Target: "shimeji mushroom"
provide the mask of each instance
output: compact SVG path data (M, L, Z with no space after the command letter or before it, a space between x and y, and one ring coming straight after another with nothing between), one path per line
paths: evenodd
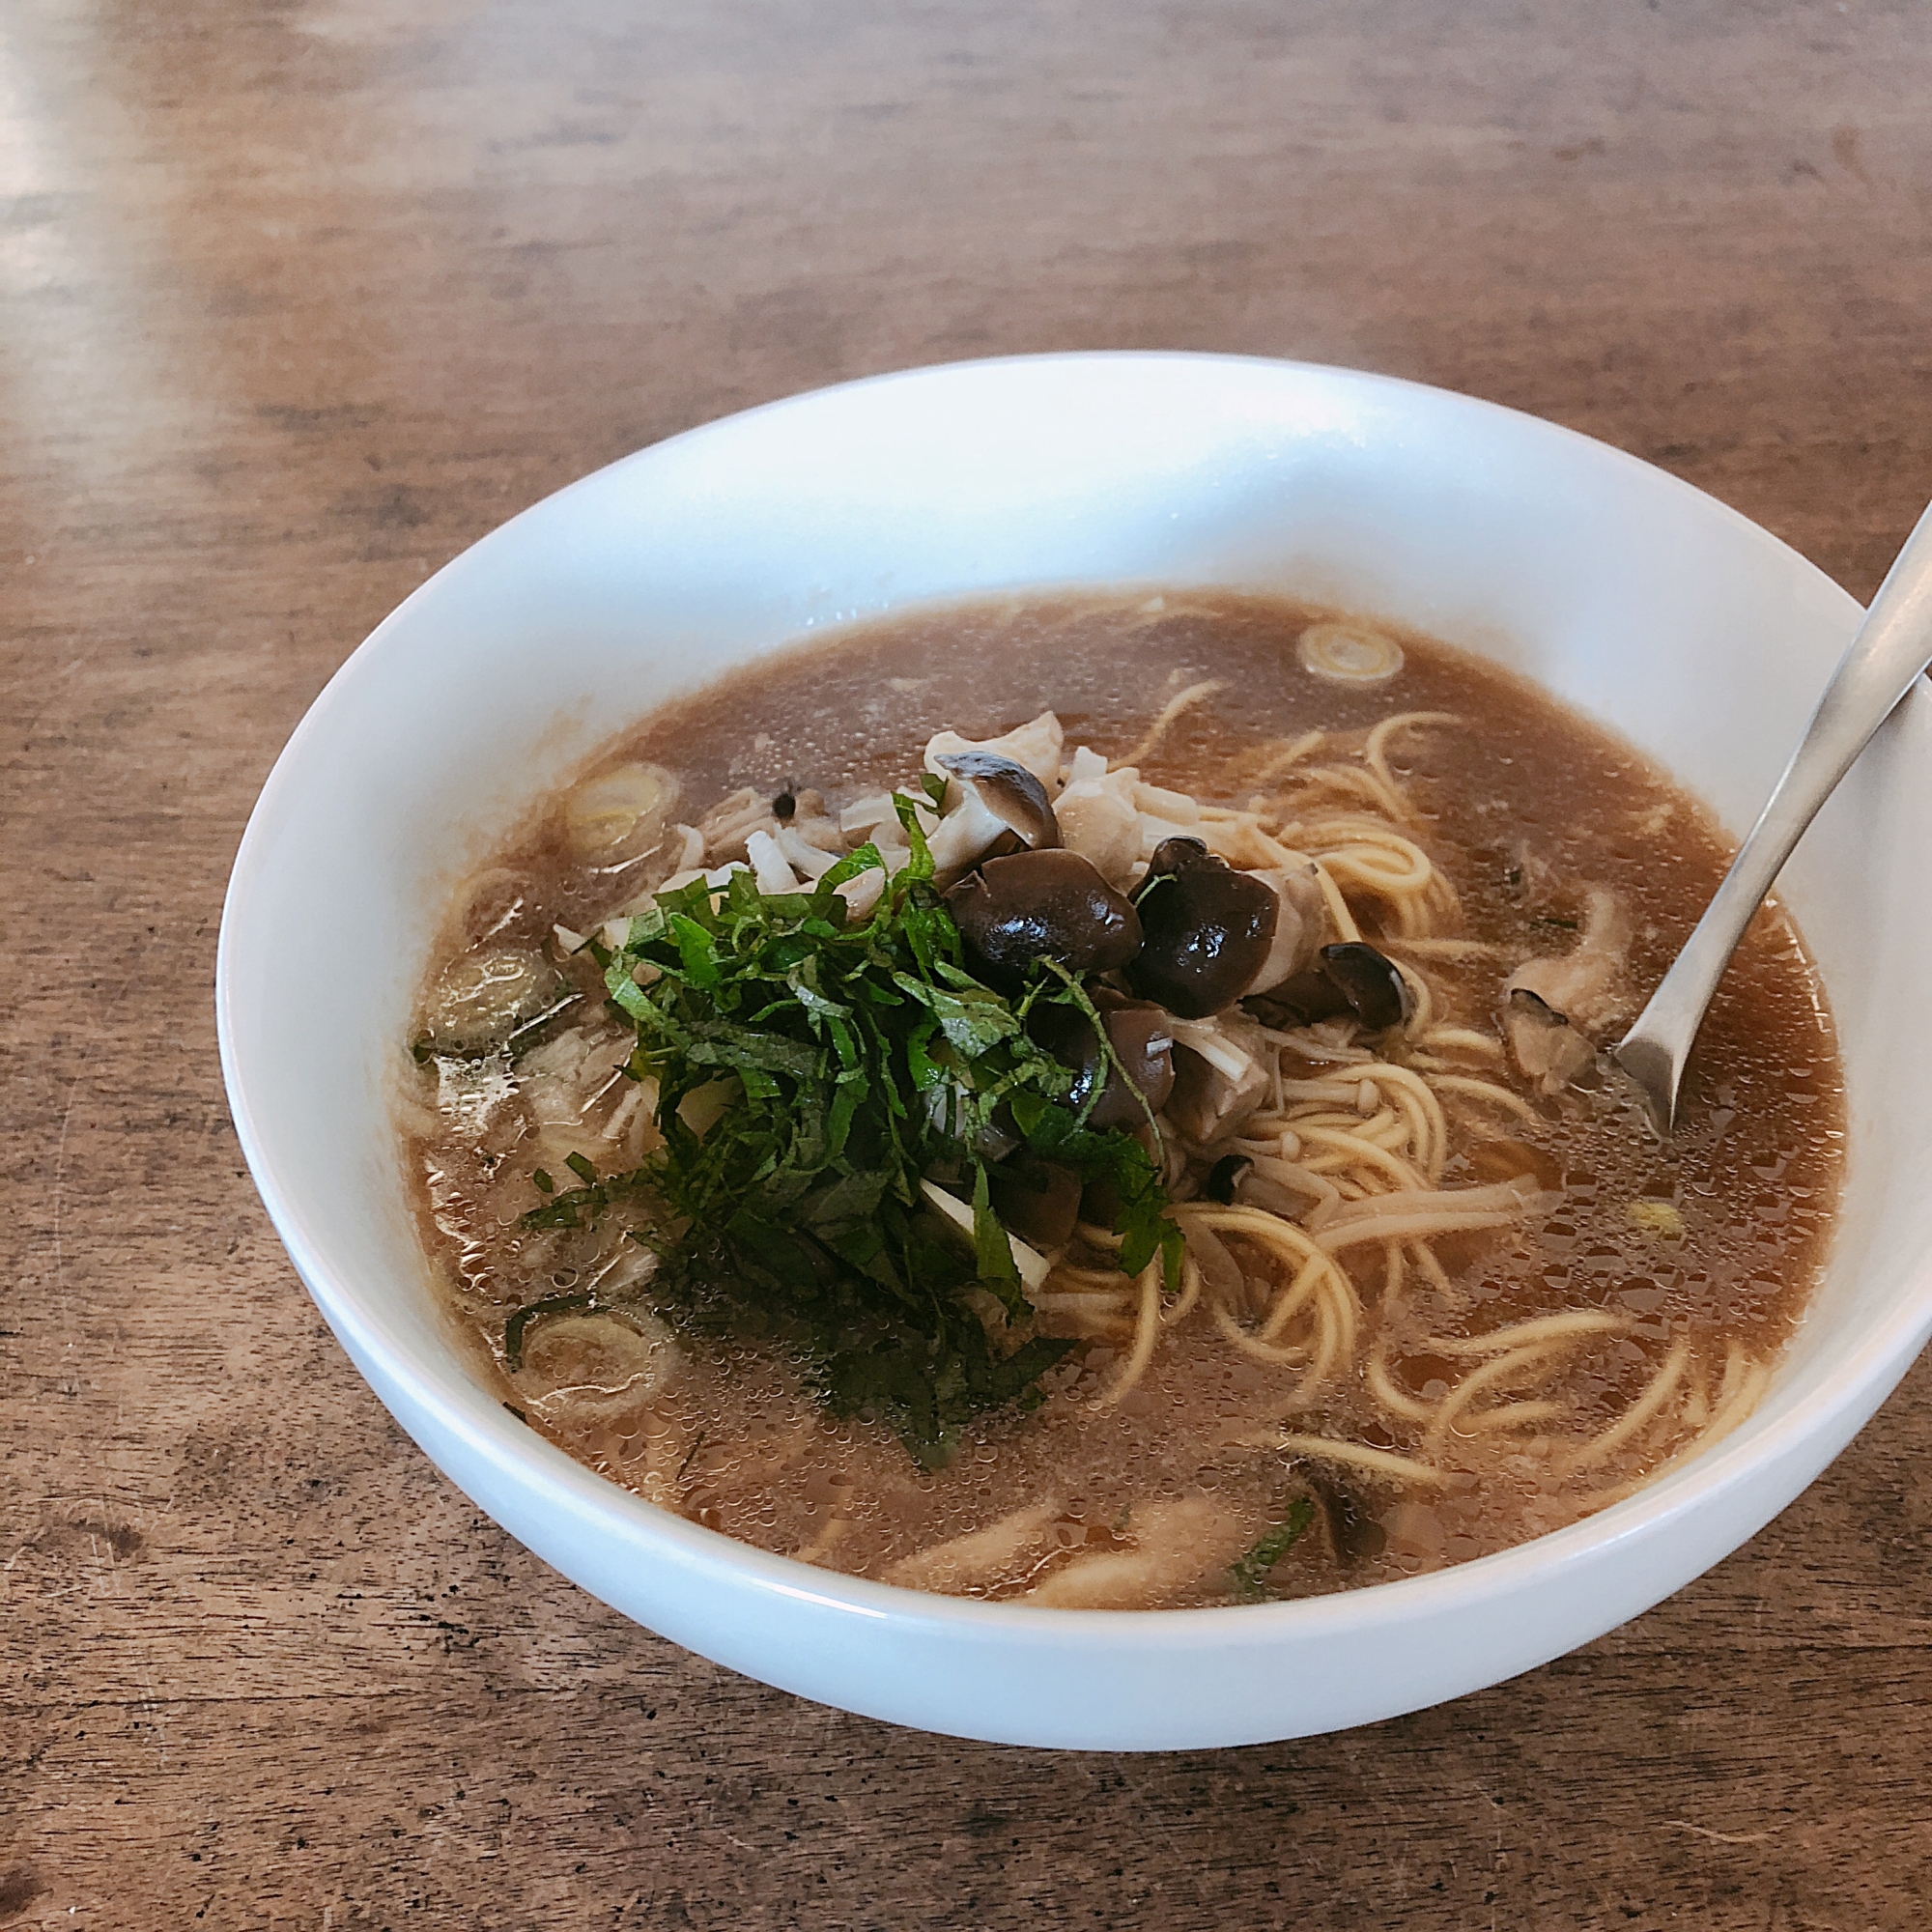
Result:
M1076 1079L1064 1103L1083 1115L1093 1129L1119 1128L1135 1133L1166 1104L1175 1081L1173 1022L1167 1011L1151 1003L1128 1000L1101 986L1091 995L1106 1034L1108 1052L1103 1050L1091 1018L1075 1008L1054 1004L1037 1008L1028 1027L1037 1040L1073 1072Z
M1173 1027L1175 1081L1166 1108L1167 1118L1186 1139L1204 1147L1229 1134L1268 1095L1269 1082L1264 1054L1260 1050L1260 1029L1254 1022L1224 1016L1215 1019L1177 1021Z
M988 1171L991 1204L1004 1228L1039 1250L1051 1252L1065 1246L1072 1237L1079 1216L1083 1187L1078 1172L1023 1152Z
M1379 1032L1407 1020L1412 1010L1412 993L1397 965L1368 942L1340 942L1321 947L1312 965L1265 992L1244 1000L1244 1009L1270 1026L1295 1028L1308 1026L1350 1013L1368 1030Z
M1248 872L1247 876L1266 885L1277 896L1277 918L1269 951L1238 998L1265 992L1305 970L1315 960L1321 932L1327 929L1328 912L1313 861L1298 856L1293 865Z
M1022 766L1047 785L1058 781L1064 755L1064 734L1058 716L1049 710L1008 732L989 740L972 741L950 729L936 734L925 747L926 769L945 777L941 759L949 754L983 753L999 755Z
M943 814L927 839L936 872L942 879L961 871L1003 842L1037 850L1060 847L1063 841L1052 805L1040 780L1019 763L1001 754L980 751L940 753L935 757L948 779Z
M1595 1064L1595 1048L1586 1031L1601 1024L1608 1013L1626 965L1634 931L1628 909L1616 895L1598 888L1590 892L1579 942L1569 953L1534 958L1518 967L1504 985L1503 1029L1520 1068L1549 1094L1574 1083Z
M1503 1014L1503 1030L1519 1068L1546 1094L1555 1094L1572 1085L1595 1064L1595 1049L1590 1039L1538 995L1523 986L1510 991Z

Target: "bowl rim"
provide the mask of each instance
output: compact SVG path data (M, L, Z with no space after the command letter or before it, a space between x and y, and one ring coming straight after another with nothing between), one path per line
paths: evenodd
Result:
M1220 367L1235 375L1298 376L1515 424L1678 493L1704 517L1718 516L1833 591L1853 615L1862 607L1806 557L1732 506L1635 455L1560 423L1453 389L1385 374L1296 359L1177 351L1096 350L972 358L890 371L809 389L699 424L609 462L535 500L446 560L382 619L328 678L282 747L252 809L230 871L217 940L214 986L218 1053L237 1139L274 1229L320 1311L367 1379L371 1361L421 1415L486 1463L521 1465L538 1505L603 1519L629 1543L669 1546L691 1569L736 1576L768 1595L809 1602L852 1616L991 1636L1006 1633L1087 1650L1103 1634L1116 1647L1275 1644L1288 1635L1413 1621L1419 1611L1472 1607L1572 1567L1606 1547L1645 1540L1705 1502L1744 1489L1758 1469L1835 1434L1875 1385L1896 1383L1932 1332L1932 1256L1921 1265L1915 1285L1801 1401L1768 1423L1762 1406L1721 1441L1599 1513L1497 1551L1409 1577L1287 1602L1155 1610L1067 1609L939 1595L821 1569L688 1521L592 1470L507 1413L449 1347L434 1361L384 1332L380 1287L360 1289L332 1266L326 1239L286 1193L269 1157L237 1026L233 956L260 880L272 866L277 825L299 805L310 744L327 734L381 654L408 647L396 640L453 568L491 549L525 520L678 447L779 412L820 407L842 395L898 385L994 379L1004 370L1095 364ZM1932 711L1932 693L1918 684L1904 702L1922 718Z

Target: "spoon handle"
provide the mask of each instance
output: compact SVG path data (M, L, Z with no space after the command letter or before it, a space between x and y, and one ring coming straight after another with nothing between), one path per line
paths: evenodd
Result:
M1655 1125L1666 1135L1672 1123L1684 1065L1712 997L1750 919L1812 818L1932 658L1932 509L1928 507L1891 566L1862 623L1833 672L1803 738L1705 912L1614 1058L1643 1091Z

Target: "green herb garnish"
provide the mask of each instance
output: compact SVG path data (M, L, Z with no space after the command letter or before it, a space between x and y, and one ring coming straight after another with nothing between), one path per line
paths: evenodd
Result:
M1254 1545L1229 1568L1236 1595L1244 1601L1260 1602L1268 1595L1265 1580L1267 1575L1305 1531L1314 1518L1315 1504L1303 1496L1291 1503L1283 1520L1269 1526Z
M575 1226L625 1188L647 1185L663 1215L646 1238L661 1258L649 1293L673 1318L711 1331L770 1340L799 1355L822 1399L838 1413L874 1410L928 1467L948 1460L963 1421L990 1406L1038 1401L1037 1379L1072 1344L1037 1337L1005 1353L964 1292L980 1286L997 1300L1009 1326L1032 1313L1006 1232L991 1208L987 1170L1015 1134L1035 1153L1109 1183L1121 1204L1122 1265L1136 1272L1159 1255L1171 1285L1178 1279L1180 1242L1153 1159L1132 1134L1095 1130L1066 1103L1074 1076L1028 1035L1034 1008L1062 1003L1093 1015L1092 1000L1068 976L1042 976L1011 999L969 972L960 936L932 883L932 863L910 798L896 801L912 855L864 922L850 923L837 885L884 864L869 844L840 860L810 892L766 896L742 870L718 889L700 881L656 898L614 952L600 953L611 997L638 1029L630 1073L658 1083L657 1123L667 1143L637 1176L594 1179L525 1216L526 1226ZM922 1197L923 1179L951 1190L973 1214L970 1245Z
M412 1043L412 1055L418 1066L438 1059L472 1062L488 1059L498 1053L505 1054L513 1065L544 1037L557 1019L581 1004L583 996L573 990L567 991L543 1009L513 1026L501 1040L479 1043L451 1041L425 1032Z
M533 1172L532 1182L547 1198L544 1205L521 1216L519 1225L527 1230L573 1229L593 1225L613 1199L639 1194L647 1182L644 1171L611 1176L600 1179L593 1164L580 1152L566 1155L566 1164L582 1185L558 1193L551 1177L541 1168Z

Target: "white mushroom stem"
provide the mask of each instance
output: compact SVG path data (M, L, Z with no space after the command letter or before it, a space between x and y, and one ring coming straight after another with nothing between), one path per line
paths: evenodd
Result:
M870 914L883 895L888 875L875 867L856 875L834 889L845 901L849 919L860 920Z
M802 882L794 872L777 839L768 833L757 831L750 834L747 840L748 855L760 894L777 895L798 893Z
M672 875L656 889L656 895L662 895L679 890L701 879L715 890L721 890L727 884L732 873L751 870L743 861L733 861L725 865L707 870L689 869Z
M1230 1082L1238 1085L1255 1070L1258 1063L1211 1020L1197 1021L1175 1018L1169 1021L1169 1029L1175 1041L1188 1046Z
M747 848L748 836L755 830L772 831L776 825L767 797L753 787L744 787L721 801L702 816L698 829L705 840L705 856L721 863L737 859Z
M941 819L928 840L936 872L943 876L970 866L1010 829L1006 818L988 808L974 785L959 785L960 802Z
M839 828L847 840L855 844L869 839L876 841L881 829L895 838L902 838L896 806L890 792L877 792L855 801L839 813ZM937 814L916 792L905 794L913 799L923 830L929 834L937 822Z
M1269 886L1278 901L1277 923L1270 951L1245 991L1250 994L1270 990L1313 965L1326 927L1326 906L1315 864L1297 852L1292 866L1255 871L1249 874Z
M1139 811L1176 830L1196 827L1200 822L1200 804L1191 795L1137 781L1134 786L1135 803Z
M840 855L810 844L795 830L785 825L776 834L775 840L779 850L794 870L807 879L817 880L838 862Z
M1233 1037L1224 1020L1188 1021L1176 1019L1170 1028L1175 1043L1176 1084L1167 1103L1167 1117L1179 1132L1198 1146L1210 1143L1228 1131L1261 1103L1268 1092L1268 1074L1261 1060Z
M1068 781L1054 803L1064 845L1086 859L1117 889L1125 887L1144 858L1141 821L1134 798L1139 774L1131 767L1109 773L1104 758L1084 746L1075 751Z

